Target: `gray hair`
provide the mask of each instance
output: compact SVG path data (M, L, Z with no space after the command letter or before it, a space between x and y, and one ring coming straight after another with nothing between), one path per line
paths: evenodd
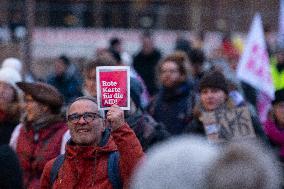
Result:
M225 147L224 151L220 155L218 159L212 165L209 171L206 179L205 179L207 183L205 189L240 189L238 188L247 189L276 189L280 188L281 182L281 175L280 168L275 158L273 157L271 152L261 146L257 143L252 141L250 142L246 141L241 143L233 143Z
M69 104L66 110L66 116L68 116L69 110L71 105L75 102L81 100L88 100L94 102L95 104L99 104L97 103L97 99L91 96L83 96L76 98L73 102ZM103 110L98 110L99 115L103 118L105 118L105 114Z
M205 171L216 156L218 151L215 147L209 145L204 139L194 136L187 135L182 137L173 138L152 148L148 152L146 160L142 162L141 166L139 167L132 180L130 189L169 189L173 188L182 189L203 189Z
M189 135L173 138L152 148L148 152L147 158L142 162L134 174L130 185L130 189L169 189L173 188L180 189L240 189L276 189L281 188L281 174L280 169L270 152L266 151L259 143L247 141L243 143L235 143L217 147L212 146L204 139Z

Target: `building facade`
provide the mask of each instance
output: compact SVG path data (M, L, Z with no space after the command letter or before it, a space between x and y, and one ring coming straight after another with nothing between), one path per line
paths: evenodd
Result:
M269 24L273 30L277 30L279 9L279 0L209 0L116 0L34 0L35 8L35 26L46 27L85 27L108 28L129 28L133 29L142 28L160 29L181 30L210 31L214 31L218 30L225 31L239 31L243 32L247 31L253 16L256 12L260 12L262 16L264 24ZM11 24L15 20L21 23L24 22L25 14L23 6L26 0L0 0L0 24Z

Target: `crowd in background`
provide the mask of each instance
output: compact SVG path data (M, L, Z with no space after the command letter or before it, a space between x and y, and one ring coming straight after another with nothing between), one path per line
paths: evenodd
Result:
M230 36L224 36L222 43L211 52L210 56L205 55L201 40L198 46L193 46L190 41L181 37L177 38L174 51L169 54L162 54L155 46L151 33L147 31L141 34L141 50L132 56L123 51L122 39L114 37L109 41L109 47L97 51L95 58L83 65L75 64L67 55L61 55L53 61L54 71L43 81L38 81L23 72L23 66L20 60L13 58L8 58L1 63L0 74L0 139L1 143L0 154L1 168L11 166L7 172L0 172L0 188L40 188L40 180L45 164L50 160L65 152L65 146L70 137L65 118L67 106L80 96L89 96L96 97L96 66L114 66L129 65L131 69L130 90L130 110L124 112L124 119L136 135L143 149L149 156L135 174L131 188L186 188L190 186L197 188L279 188L283 179L280 169L283 165L284 157L284 47L279 44L275 50L268 49L270 54L272 78L276 90L266 122L261 122L257 113L256 100L258 91L248 84L239 80L236 75L236 71L241 52L232 42ZM236 139L220 127L213 125L206 127L205 122L201 118L211 112L229 111L236 108L248 108L252 137L248 139ZM223 139L220 144L215 137L217 133ZM2 157L10 155L9 161L15 162L6 164L7 160ZM266 152L262 152L260 145L265 147ZM159 146L151 148L158 143L163 143ZM226 144L234 141L237 144ZM191 137L198 134L199 138ZM7 144L14 150L8 149ZM247 140L247 145L242 143ZM184 138L175 139L180 136Z

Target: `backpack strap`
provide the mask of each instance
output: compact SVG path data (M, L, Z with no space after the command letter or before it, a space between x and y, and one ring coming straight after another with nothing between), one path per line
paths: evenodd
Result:
M113 151L115 152L111 152L108 158L108 163L107 170L109 179L114 189L122 189L123 185L121 181L120 173L119 168L119 152L117 151ZM51 186L52 186L57 178L58 174L59 171L64 161L65 156L63 155L65 154L60 154L62 155L57 156L52 166L52 168L50 174L50 180Z
M108 175L109 179L114 189L122 189L123 185L121 181L120 173L119 168L119 152L117 151L115 151L111 153L108 158L108 169L107 167Z
M51 186L52 186L57 178L59 170L61 167L64 161L65 156L63 155L65 154L59 154L61 155L57 156L52 166L52 168L50 174L50 180Z

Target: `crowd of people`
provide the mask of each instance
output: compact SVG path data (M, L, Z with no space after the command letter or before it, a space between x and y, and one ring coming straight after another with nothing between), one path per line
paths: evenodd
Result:
M4 170L0 174L0 188L14 189L21 188L33 189L70 188L130 188L134 189L185 188L231 189L238 188L251 188L275 189L283 187L284 136L284 49L280 46L270 56L271 61L272 79L276 89L275 96L265 122L261 122L259 118L256 103L258 91L248 84L238 80L236 73L237 63L241 53L226 36L221 44L209 55L205 54L201 46L195 47L188 39L178 38L176 42L176 48L169 54L164 55L156 48L150 31L141 34L141 50L131 57L123 49L123 40L115 37L110 40L108 47L97 52L96 57L83 65L74 64L68 56L62 55L55 59L53 64L54 70L45 80L30 79L23 71L22 62L15 58L7 58L0 66L0 167ZM124 111L117 105L112 105L108 111L99 110L97 99L96 67L101 66L120 66L122 65L130 66L130 110Z

